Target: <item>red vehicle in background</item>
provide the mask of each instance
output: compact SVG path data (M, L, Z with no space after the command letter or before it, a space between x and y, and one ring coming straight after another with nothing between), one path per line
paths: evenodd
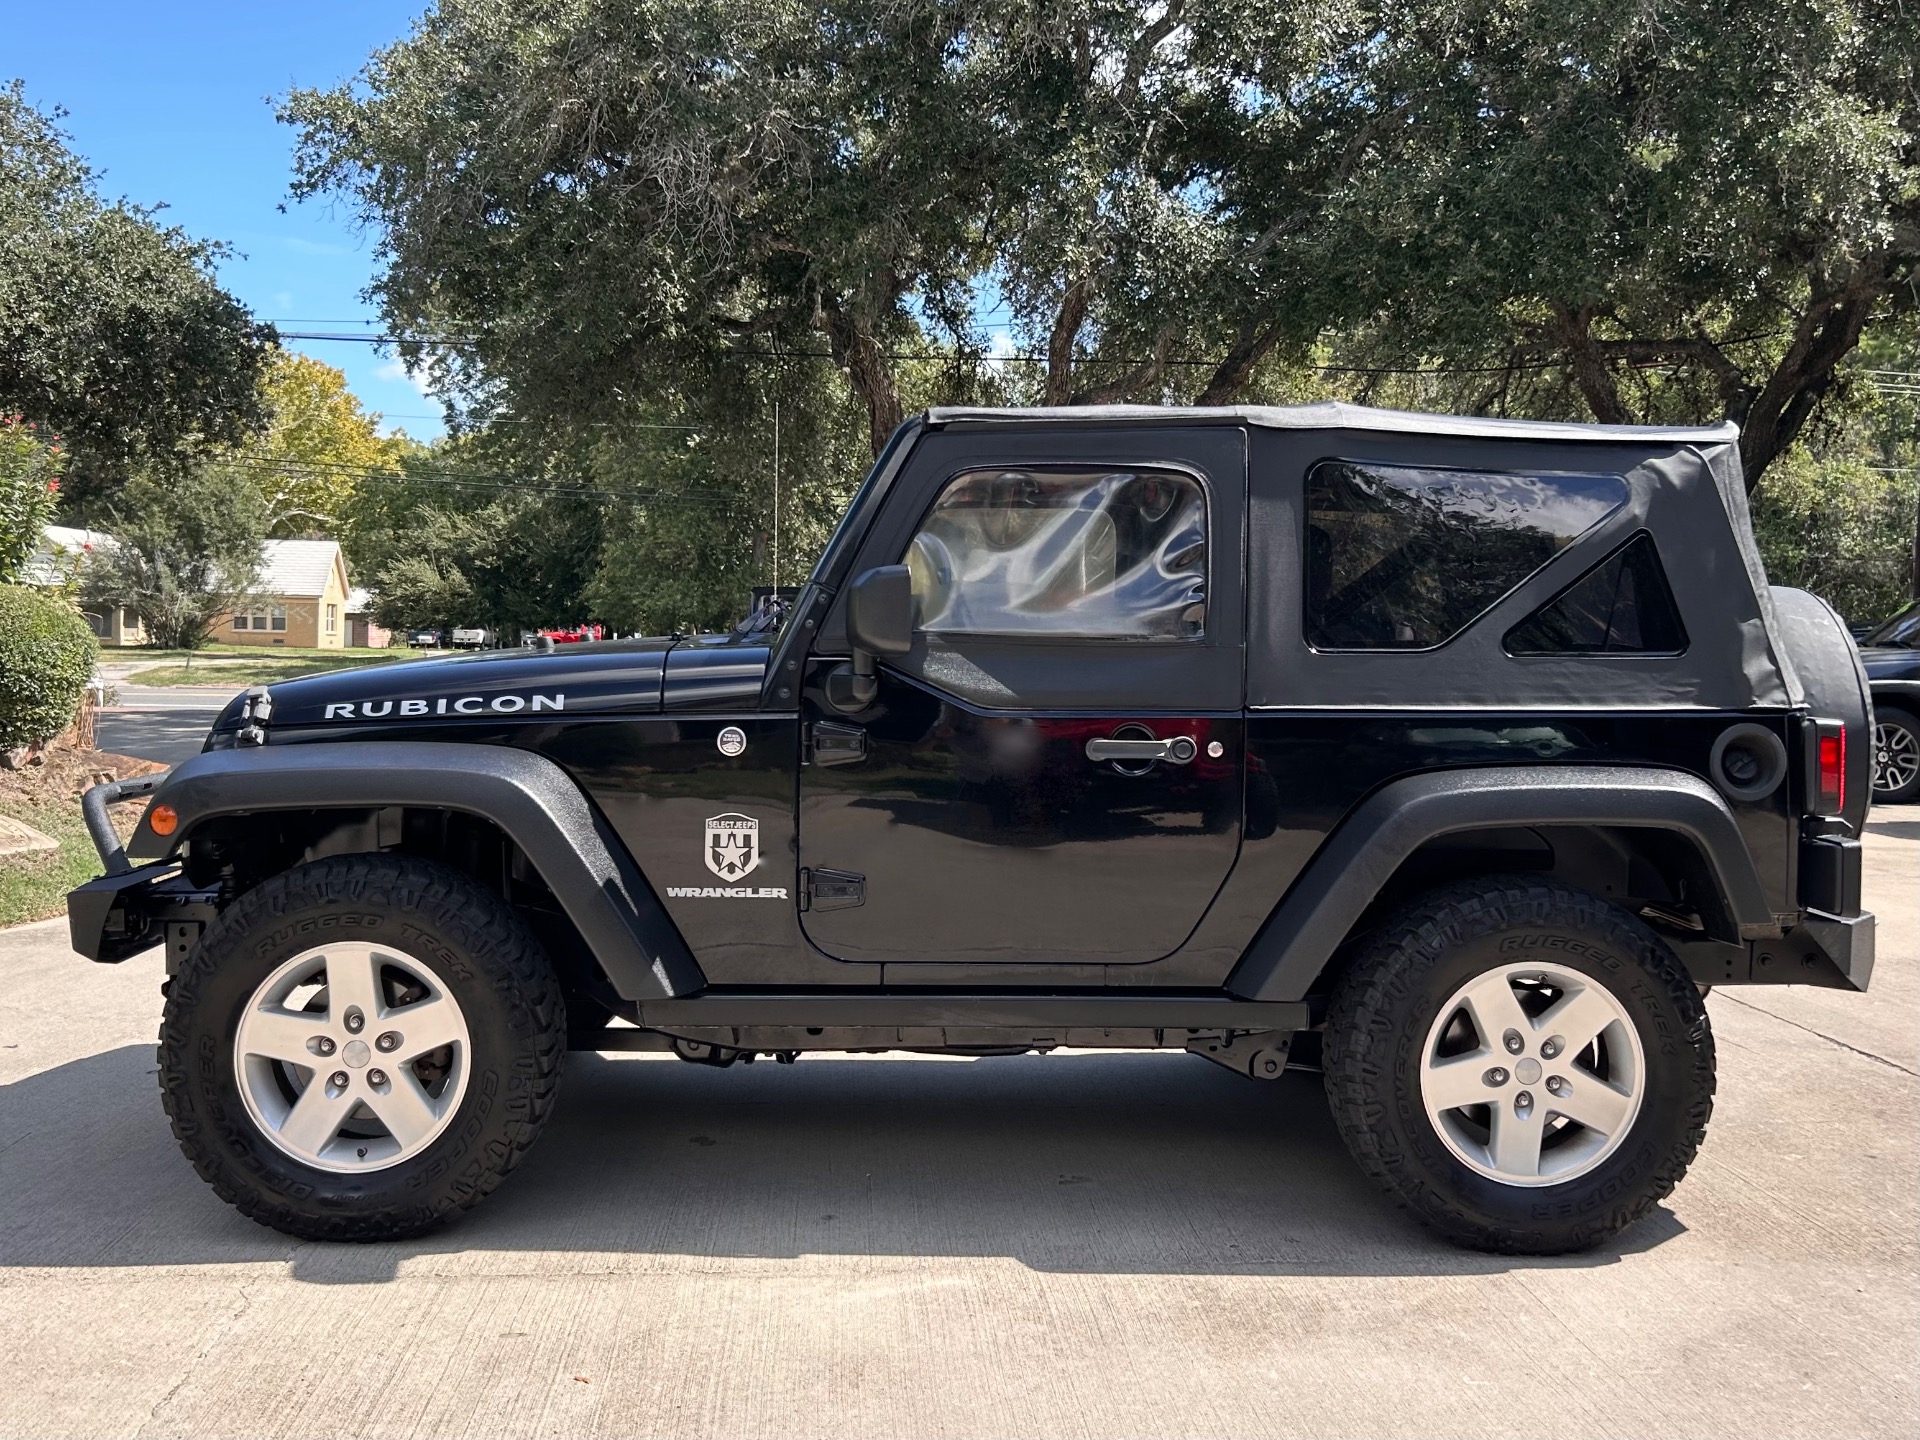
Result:
M543 637L557 644L583 643L605 639L605 628L598 623L542 629L528 632L526 639L531 640L537 637Z

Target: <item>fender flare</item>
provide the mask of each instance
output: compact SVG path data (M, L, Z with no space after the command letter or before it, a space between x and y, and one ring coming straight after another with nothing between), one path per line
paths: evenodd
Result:
M1702 779L1686 772L1652 768L1561 765L1552 767L1494 767L1418 774L1385 785L1350 812L1277 905L1227 979L1226 990L1240 997L1265 1001L1302 999L1382 887L1417 847L1439 836L1464 830L1563 824L1594 824L1659 829L1682 834L1697 844L1713 871L1724 905L1742 932L1778 933L1767 898L1735 819L1718 793Z
M658 1000L691 994L707 983L683 938L615 833L566 771L544 756L508 747L438 742L382 742L377 744L268 746L203 753L176 767L152 798L178 812L176 835L164 839L151 831L151 804L126 848L135 859L168 859L199 824L219 816L275 811L403 806L455 811L491 821L522 849L576 927L619 995L628 1000Z

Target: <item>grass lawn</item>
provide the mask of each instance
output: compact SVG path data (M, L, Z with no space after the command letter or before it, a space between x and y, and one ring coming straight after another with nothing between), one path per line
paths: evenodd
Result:
M238 689L338 670L418 658L422 652L405 650L314 651L261 653L257 650L244 658L199 653L192 663L166 663L133 672L125 679L128 684L155 686L212 685Z
M59 851L0 857L0 928L62 914L66 892L104 872L81 817L78 801L44 805L25 804L9 797L0 800L0 810L61 842Z
M58 851L0 855L0 928L61 914L66 892L104 872L82 818L79 795L101 773L123 778L162 768L151 763L57 743L47 751L44 763L15 771L0 769L0 811L59 842ZM142 801L115 807L111 813L124 840L145 808Z

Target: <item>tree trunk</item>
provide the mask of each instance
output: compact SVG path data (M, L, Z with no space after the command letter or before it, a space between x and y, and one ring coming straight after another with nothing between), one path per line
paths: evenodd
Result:
M1073 392L1072 368L1075 342L1088 312L1094 285L1089 276L1070 281L1065 290L1049 338L1043 403L1050 406L1068 404Z
M867 405L872 453L876 459L904 418L904 408L890 363L876 338L870 317L860 311L847 308L840 300L822 297L818 308L819 326L827 337L833 358L845 371L851 384Z
M1561 302L1553 302L1559 340L1567 353L1573 378L1596 421L1605 424L1628 424L1628 416L1611 371L1593 341L1591 333L1592 308L1585 306L1576 308Z
M1259 363L1271 353L1280 338L1280 326L1276 323L1261 327L1250 322L1241 326L1235 339L1194 402L1198 407L1233 404L1245 389Z
M1842 285L1824 290L1816 286L1795 326L1794 338L1742 419L1741 452L1746 486L1750 493L1757 488L1765 468L1798 438L1822 398L1833 385L1840 363L1854 350L1873 311L1896 283L1891 266L1884 261L1856 269Z

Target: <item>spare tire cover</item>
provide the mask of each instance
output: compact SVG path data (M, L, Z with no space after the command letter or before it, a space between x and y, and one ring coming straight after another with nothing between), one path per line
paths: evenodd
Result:
M1870 804L1873 755L1871 693L1857 646L1841 619L1825 601L1807 591L1774 585L1770 590L1775 614L1776 632L1803 689L1809 709L1815 717L1843 720L1847 734L1846 794L1843 815L1858 834Z

